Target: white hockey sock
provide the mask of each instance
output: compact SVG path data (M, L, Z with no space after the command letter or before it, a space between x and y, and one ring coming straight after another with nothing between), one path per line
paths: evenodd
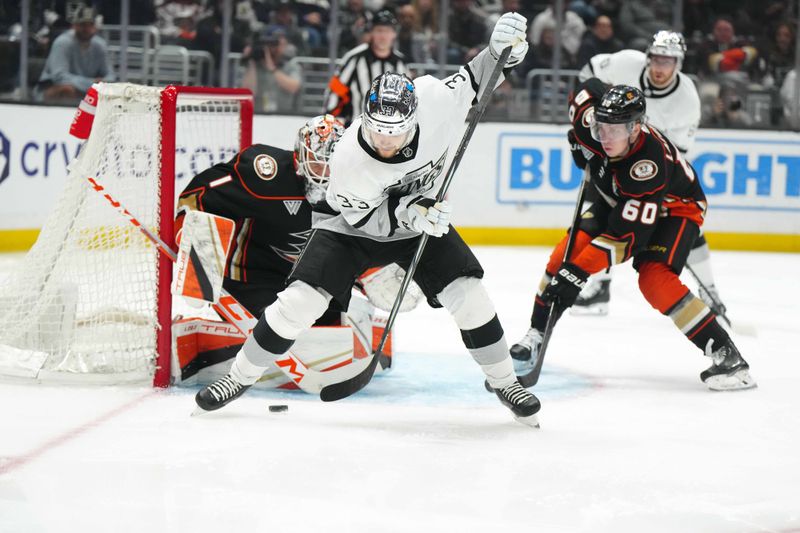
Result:
M480 364L481 368L486 376L488 382L494 389L501 389L510 385L516 381L516 376L514 370L513 363L509 355L504 358L504 359L496 363L486 364Z
M254 346L261 351L263 355L269 355L254 342L251 337L238 352L230 370L230 374L239 382L246 385L253 385L263 374L267 370L268 366L263 366L256 364L249 359L246 352L248 347L248 341L250 342L250 348Z

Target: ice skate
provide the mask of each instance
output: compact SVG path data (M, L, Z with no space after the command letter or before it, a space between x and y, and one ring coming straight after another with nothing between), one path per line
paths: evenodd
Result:
M530 328L525 334L522 339L512 346L510 350L510 354L512 358L516 374L520 375L528 373L535 365L538 355L539 348L542 342L543 337L543 333L535 328Z
M604 316L608 314L610 295L610 280L606 279L602 280L595 280L590 278L589 282L579 295L571 309L571 314L576 315L585 315Z
M495 393L502 403L512 411L516 420L523 424L538 428L539 424L536 414L540 410L541 404L536 396L524 388L516 381L515 382L501 389L494 389Z
M201 411L195 411L195 413L213 411L219 409L243 394L252 385L244 385L238 381L229 374L205 387L198 392L195 398L196 403Z
M741 390L756 387L756 383L749 373L749 366L740 354L733 342L729 340L726 344L710 354L710 346L706 351L706 355L712 359L714 364L700 374L701 380L707 385L710 390L718 391Z

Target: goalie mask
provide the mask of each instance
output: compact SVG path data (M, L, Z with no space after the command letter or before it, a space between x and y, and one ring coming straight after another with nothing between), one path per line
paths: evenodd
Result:
M367 142L381 157L388 158L393 156L412 141L416 130L417 120L416 114L417 104L417 94L412 80L403 74L388 72L375 78L366 97L364 111L362 117L362 136Z
M319 115L307 121L299 130L296 140L294 153L297 173L305 179L306 189L306 195L312 204L316 203L324 199L329 179L329 161L336 143L342 136L345 130L344 125L332 115Z

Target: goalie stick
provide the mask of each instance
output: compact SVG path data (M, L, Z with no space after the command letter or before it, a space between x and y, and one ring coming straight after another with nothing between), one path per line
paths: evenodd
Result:
M303 362L289 351L275 361L276 366L303 391L312 394L317 394L324 388L325 384L351 376L354 371L362 372L370 363L370 358L358 359L354 357L351 365L328 371L324 373L308 368ZM257 319L228 292L223 288L218 302L212 304L212 308L245 336L248 336L257 323ZM178 254L160 238L143 225L119 202L112 197L101 184L91 176L86 176L92 188L100 194L123 216L134 226L140 230L159 250L175 263ZM195 259L200 262L196 255L192 259L197 272L203 272L202 264L195 264Z
M386 327L367 367L361 372L353 377L338 383L334 383L323 387L320 393L321 400L326 402L339 400L349 396L362 389L370 382L379 361L384 357L382 352L408 287L420 260L429 237L428 233L422 233L416 251L406 272L387 321ZM503 68L512 50L512 46L508 45L501 53L491 73L484 91L458 147L436 198L437 202L443 201L447 191L475 129L488 104Z
M526 388L532 387L537 384L541 371L545 354L557 317L555 302L551 302L551 305L536 362L532 370L526 374L518 377L520 384ZM590 174L587 166L584 171L573 216L572 224L570 228L562 262L564 262L568 260L573 249L581 214L581 208L584 200L586 185L588 183Z

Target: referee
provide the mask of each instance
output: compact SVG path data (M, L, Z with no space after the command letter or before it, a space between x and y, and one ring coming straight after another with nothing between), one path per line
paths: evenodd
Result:
M345 54L341 65L329 83L326 98L326 113L339 117L348 124L360 113L364 98L369 90L373 79L385 72L409 73L404 61L404 56L394 48L397 32L397 21L392 10L384 9L376 13L372 19L367 42L358 45Z

